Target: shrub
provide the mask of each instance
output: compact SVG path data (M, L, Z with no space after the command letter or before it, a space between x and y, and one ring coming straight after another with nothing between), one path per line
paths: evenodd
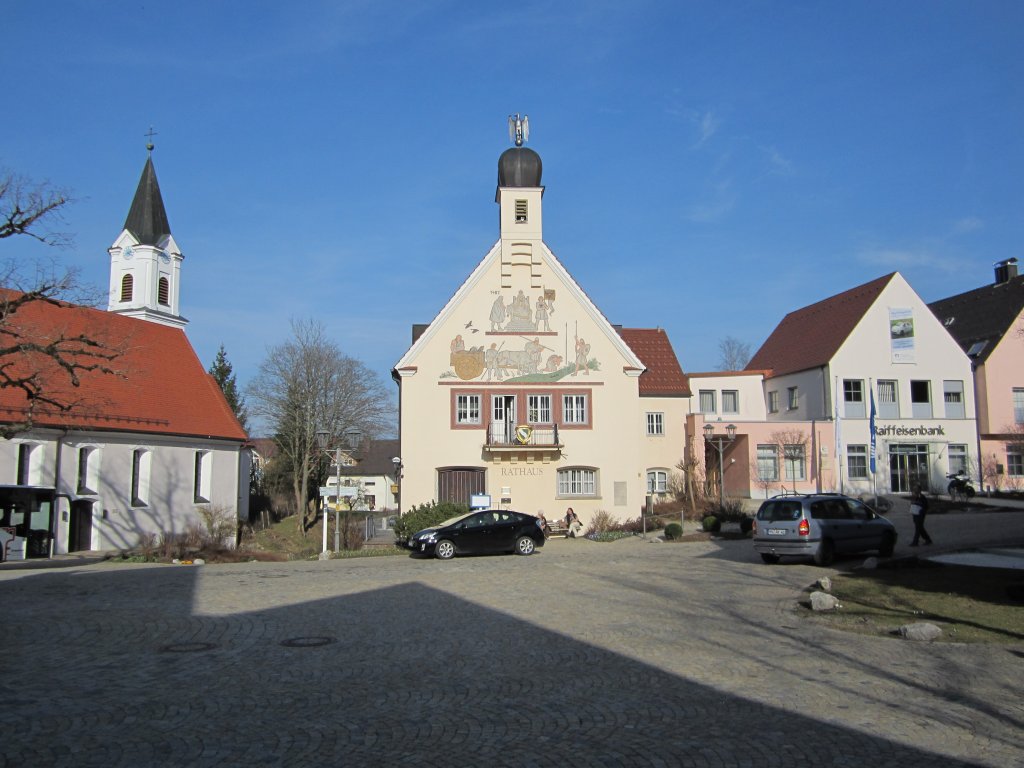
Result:
M394 530L396 539L404 539L423 529L440 523L450 518L470 512L467 505L447 502L439 503L430 502L413 507L395 521Z
M753 518L746 516L741 518L739 522L741 532L745 535L750 533L753 528Z
M703 530L707 532L718 533L721 528L721 521L714 515L708 515L703 518L702 523Z
M664 533L666 539L673 540L681 538L683 530L681 524L673 522L665 526Z
M593 516L587 529L584 535L620 530L622 526L612 518L612 517L606 510L598 510Z

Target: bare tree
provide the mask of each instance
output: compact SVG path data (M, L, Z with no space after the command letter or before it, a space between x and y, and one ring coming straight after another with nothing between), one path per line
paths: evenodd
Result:
M291 339L270 349L257 374L245 391L254 414L264 418L272 430L283 459L291 465L292 489L302 531L307 530L309 517L310 480L320 464L320 455L315 436L317 430L324 429L337 436L356 426L368 440L379 435L386 429L391 409L390 397L379 378L359 361L343 354L335 343L326 338L323 327L316 321L293 321Z
M36 183L12 172L0 170L0 239L18 235L25 235L45 244L62 247L69 245L71 241L70 235L53 230L52 224L63 220L63 208L73 200L66 191L52 186L46 182Z
M728 371L738 371L744 369L751 357L750 344L739 340L731 336L727 336L719 341L719 370Z
M67 413L81 402L76 390L81 384L83 374L90 372L114 373L111 363L120 353L118 346L83 332L69 332L65 316L80 309L70 302L92 304L98 293L81 285L76 269L60 268L55 262L40 262L26 269L18 260L13 258L0 262L0 389L17 389L24 398L15 408L16 418L0 427L0 435L6 437L31 428L41 408ZM62 209L71 201L67 193L44 184L34 184L9 172L0 174L0 240L22 234L51 246L66 246L71 241L68 236L52 229L51 224L61 219Z

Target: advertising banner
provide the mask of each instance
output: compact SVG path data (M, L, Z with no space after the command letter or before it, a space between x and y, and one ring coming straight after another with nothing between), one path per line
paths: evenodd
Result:
M891 347L891 363L915 363L915 355L914 321L912 308L889 308L889 320Z

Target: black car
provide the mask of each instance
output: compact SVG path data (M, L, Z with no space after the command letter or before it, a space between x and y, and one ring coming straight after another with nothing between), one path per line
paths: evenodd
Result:
M530 555L545 542L542 523L537 517L509 510L477 511L451 518L437 525L421 530L410 537L404 545L414 553L432 555L440 559L450 559L456 554L472 554L514 552L520 555Z

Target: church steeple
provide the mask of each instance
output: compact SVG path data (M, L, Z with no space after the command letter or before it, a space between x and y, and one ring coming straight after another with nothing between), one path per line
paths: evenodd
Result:
M150 152L143 170L136 193L123 228L134 235L140 244L157 245L162 238L169 236L171 232Z
M154 146L151 142L146 145L149 154L121 234L108 250L111 260L108 310L114 312L177 327L184 327L188 321L179 314L181 267L183 256L172 235L152 159ZM152 128L147 135L151 138L153 134Z

